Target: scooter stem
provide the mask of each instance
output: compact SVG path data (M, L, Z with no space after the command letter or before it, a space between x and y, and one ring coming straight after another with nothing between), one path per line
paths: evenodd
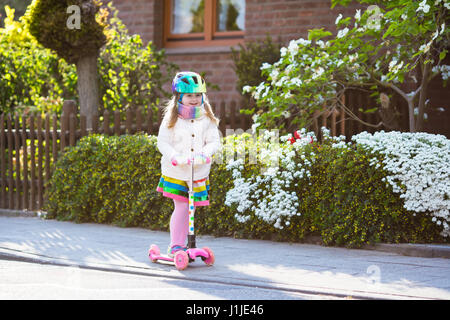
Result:
M195 240L194 219L195 208L194 203L194 189L193 185L194 171L194 161L191 161L191 175L189 183L189 190L188 197L189 197L188 201L189 207L188 211L189 215L189 220L188 241L188 247L191 248L195 248L196 246Z

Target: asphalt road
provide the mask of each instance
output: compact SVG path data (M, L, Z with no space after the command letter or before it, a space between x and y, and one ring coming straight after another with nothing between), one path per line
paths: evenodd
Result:
M169 233L139 228L121 228L108 225L82 224L34 218L0 217L0 260L22 261L17 266L11 265L0 270L0 298L19 299L33 291L25 289L20 291L20 286L34 288L36 298L57 299L77 298L80 292L84 295L83 299L193 299L237 300L242 299L286 300L310 299L334 296L343 299L437 299L449 300L450 295L450 260L445 258L429 258L401 255L397 253L374 250L325 247L317 245L203 236L196 237L199 247L207 246L213 249L217 262L212 266L206 266L201 260L191 263L186 270L179 271L172 265L151 262L148 257L148 247L154 243L165 249L169 238Z
M327 295L310 295L297 292L220 283L192 281L188 279L176 279L159 276L140 275L117 272L113 272L74 267L6 260L0 260L0 300L76 300L80 299L91 300L178 300L293 300L343 299Z

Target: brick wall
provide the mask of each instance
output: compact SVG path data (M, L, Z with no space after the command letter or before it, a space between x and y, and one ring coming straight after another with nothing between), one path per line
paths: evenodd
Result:
M274 39L281 37L281 42L286 44L291 40L301 37L306 38L309 29L316 28L324 28L333 32L335 31L335 20L340 12L345 16L350 15L354 15L355 9L359 6L353 5L345 8L341 7L337 7L331 10L331 0L325 0L246 0L246 30L245 41L263 39L268 32Z
M113 5L119 12L118 16L126 26L131 34L139 34L145 43L152 41L157 45L161 45L162 41L162 5L163 1L159 0L112 0Z

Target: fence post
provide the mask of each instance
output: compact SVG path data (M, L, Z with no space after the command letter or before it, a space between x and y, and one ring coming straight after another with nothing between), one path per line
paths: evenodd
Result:
M142 131L142 107L138 107L136 110L136 128L135 132L137 133Z
M125 128L125 133L127 134L131 134L133 133L132 128L133 112L130 107L126 111Z
M220 119L219 128L223 135L224 136L226 135L226 131L225 133L227 120L226 117L226 108L225 103L226 102L222 101L219 106L220 107L219 111L220 109L219 115L220 113Z
M150 134L154 134L155 130L154 129L153 115L153 111L151 106L150 106L146 109L148 109L147 118L147 133ZM159 130L158 128L157 130Z
M30 172L30 208L32 211L35 210L36 206L36 187L35 162L35 135L36 137L35 130L35 124L34 126L35 118L33 114L30 117Z
M11 114L7 114L7 125L8 131L7 135L8 149L8 194L9 200L8 207L9 209L13 209L14 202L13 195L13 163L12 159L13 151L13 146L12 125L12 118Z
M42 119L41 114L38 114L36 119L37 123L37 138L38 142L37 153L38 157L37 170L38 168L37 175L37 197L38 205L37 209L38 209L42 208L43 204L43 174L42 165L43 155L42 132Z
M331 112L331 128L332 136L337 136L336 127L337 110L335 109L334 108Z
M120 129L121 123L120 116L120 112L119 110L115 110L114 113L114 135L119 136L121 133L121 127Z
M5 156L6 143L5 138L6 140L5 133L5 129L4 120L5 122L4 114L1 114L0 117L0 172L0 181L1 195L0 204L4 209L6 206L6 169Z
M44 185L46 186L50 178L51 171L50 168L50 115L48 112L45 117L45 172ZM47 195L45 193L44 203L47 199Z
M23 208L26 209L30 209L29 184L28 175L28 163L27 130L27 118L26 116L22 116L22 131L23 161Z
M14 134L15 142L15 159L16 165L15 169L16 177L15 182L16 186L15 193L15 209L22 209L22 202L20 196L21 185L20 176L20 139L19 122L19 118L20 120L18 113L15 113L15 122L14 120L15 130Z
M65 100L63 104L63 109L61 119L60 121L61 125L61 134L60 138L61 146L61 151L64 151L64 149L66 145L66 138L67 132L69 129L69 121L71 113L76 114L76 106L75 101L71 100Z

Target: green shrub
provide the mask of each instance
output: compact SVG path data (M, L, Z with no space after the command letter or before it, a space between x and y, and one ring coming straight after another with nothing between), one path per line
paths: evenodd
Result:
M31 107L43 112L50 111L60 112L62 105L61 98L71 99L75 96L76 76L75 70L50 50L42 47L31 35L25 25L22 18L18 21L14 21L14 10L5 6L7 14L5 21L5 28L0 28L0 113L6 112L26 110ZM52 106L48 106L50 100ZM75 75L75 81L72 80Z
M81 139L75 147L68 148L62 157L58 159L54 172L48 186L48 198L44 209L48 211L49 217L80 222L112 223L123 226L136 226L140 225L155 228L163 228L167 227L171 211L171 203L162 197L155 191L160 175L159 162L161 157L156 148L156 137L143 135L129 136L128 135L107 137L102 135L91 135Z

